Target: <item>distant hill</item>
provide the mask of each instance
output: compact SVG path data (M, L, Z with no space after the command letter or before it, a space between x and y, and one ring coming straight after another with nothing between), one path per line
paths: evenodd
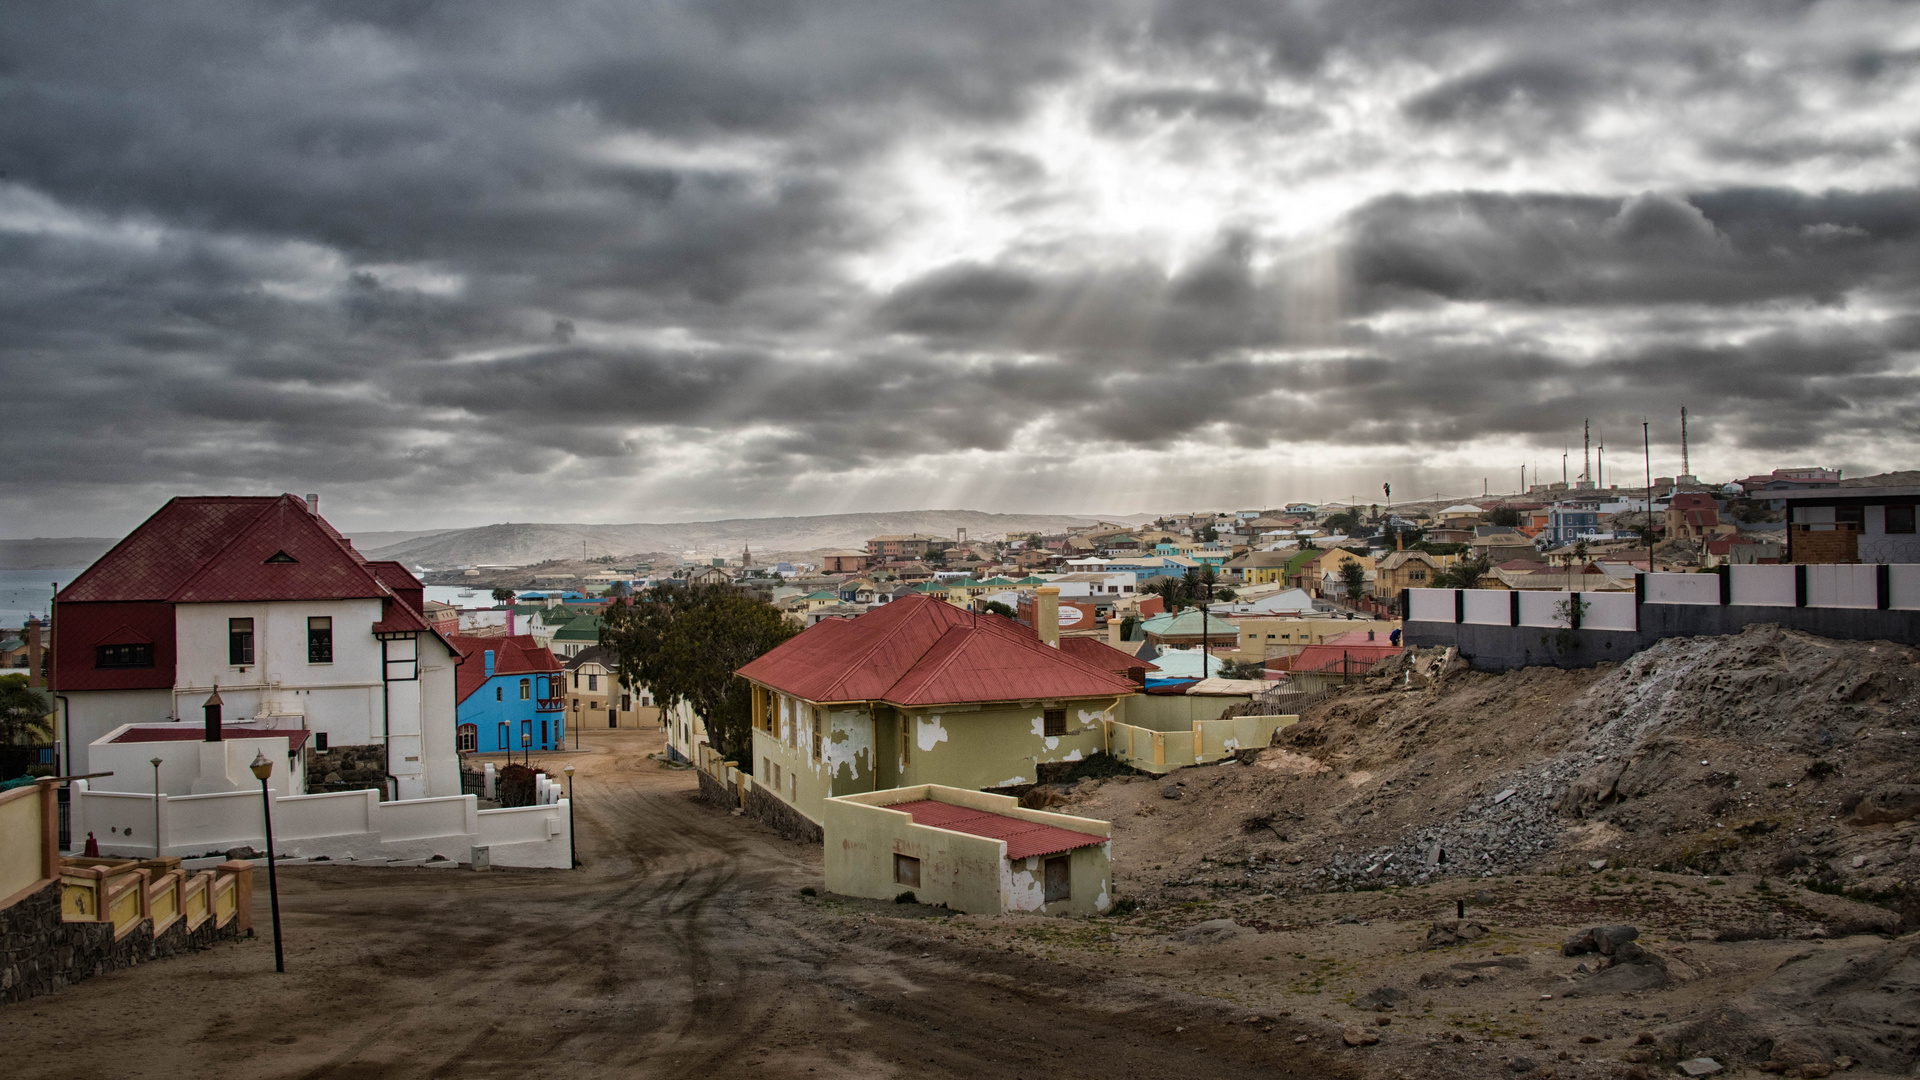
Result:
M732 556L748 545L765 553L844 547L862 548L871 535L918 533L949 536L964 527L972 537L1011 532L1055 532L1103 521L1134 524L1153 520L1153 515L1036 515L998 514L961 510L927 510L653 524L496 524L410 540L366 552L370 557L435 568L475 564L525 565L550 560L652 552L707 551Z
M120 538L68 537L66 538L0 539L0 570L64 569L88 567L116 543Z

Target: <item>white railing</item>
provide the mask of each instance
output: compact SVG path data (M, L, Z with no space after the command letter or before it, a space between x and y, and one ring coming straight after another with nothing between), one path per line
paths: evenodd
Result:
M1730 565L1725 583L1719 574L1662 572L1641 575L1642 600L1627 592L1581 592L1581 629L1637 630L1636 604L1686 606L1799 607L1833 609L1920 611L1920 564ZM1514 592L1506 590L1409 589L1407 621L1556 628L1568 628L1571 591L1519 590L1519 620L1513 617Z
M489 847L492 865L563 868L571 865L568 804L565 797L536 806L480 811L475 795L381 802L373 790L275 798L273 816L277 853L293 857L341 859L424 859L436 856L455 862L467 862L474 847ZM265 848L261 795L253 791L175 797L150 795L88 792L84 781L74 781L71 806L73 846L80 849L91 832L104 855L146 857L154 855L157 823L160 854L191 858L215 854L237 847Z

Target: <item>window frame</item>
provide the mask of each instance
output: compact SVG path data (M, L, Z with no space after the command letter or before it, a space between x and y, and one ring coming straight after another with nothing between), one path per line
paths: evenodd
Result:
M477 751L478 733L478 723L466 723L458 725L456 732L456 751L470 753Z
M309 665L331 665L334 661L334 648L332 618L328 616L309 616L307 620L307 661Z
M1043 737L1064 737L1067 733L1067 708L1043 708Z
M894 884L917 889L921 887L922 875L922 862L920 858L895 852L893 856L894 864Z
M95 668L108 670L149 669L154 667L154 647L152 643L129 642L97 645Z
M529 678L523 678L519 680L519 700L531 700L532 694L532 680Z
M229 627L229 666L240 667L253 666L257 661L257 654L255 632L255 620L250 617L228 619Z
M1916 508L1914 504L1888 504L1884 507L1883 530L1888 535L1909 535L1916 534ZM1895 528L1895 516L1897 510L1904 518L1903 527Z

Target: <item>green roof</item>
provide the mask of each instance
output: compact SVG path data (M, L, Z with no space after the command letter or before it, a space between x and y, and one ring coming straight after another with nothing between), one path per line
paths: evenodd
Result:
M832 591L823 589L806 596L805 599L810 600L825 600L836 601L840 598L837 593Z
M600 617L593 615L580 615L570 620L558 629L555 635L555 640L566 640L573 641L582 640L595 641L599 640Z
M1048 580L1035 576L1030 575L1027 577L1011 583L1017 585L1046 585Z
M1017 584L1013 581L1003 576L996 576L979 584L989 586L1000 586Z
M912 587L915 592L924 594L938 592L945 592L949 586L945 583L934 581L928 581Z

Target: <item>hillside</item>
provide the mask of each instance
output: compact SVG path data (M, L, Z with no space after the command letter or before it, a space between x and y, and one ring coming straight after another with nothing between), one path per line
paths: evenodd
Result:
M435 568L468 564L531 564L553 559L699 550L734 556L746 545L765 552L862 546L873 535L916 532L950 536L963 527L972 535L1026 531L1053 532L1106 520L1129 524L1152 520L1152 515L1018 515L959 510L928 510L672 523L598 524L495 524L411 540L368 551L369 556Z
M0 570L66 569L88 567L117 542L118 538L68 537L0 540Z

